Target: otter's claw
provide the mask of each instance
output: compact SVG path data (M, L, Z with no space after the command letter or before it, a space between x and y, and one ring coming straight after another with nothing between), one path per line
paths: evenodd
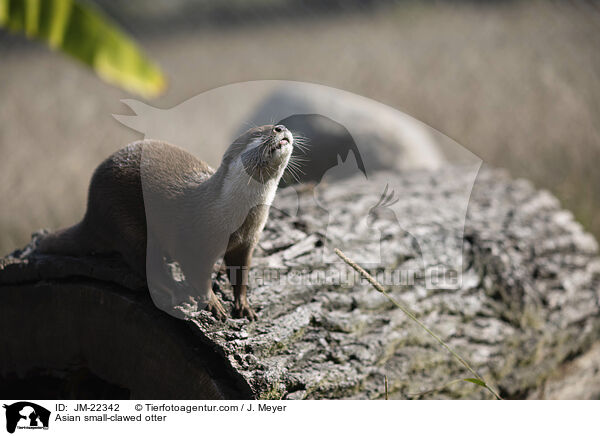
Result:
M227 319L227 314L224 308L216 295L209 296L209 302L208 302L206 310L210 311L213 316L219 321L223 321Z
M238 318L246 318L251 321L255 321L257 319L257 315L247 302L243 303L235 303L233 311L233 317Z

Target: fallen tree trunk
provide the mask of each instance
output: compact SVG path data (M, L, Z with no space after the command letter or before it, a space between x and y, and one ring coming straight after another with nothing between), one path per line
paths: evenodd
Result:
M452 167L434 172L377 173L367 183L360 177L320 188L318 204L307 190L299 195L281 191L255 255L250 299L260 318L255 322L230 319L221 324L204 311L187 313L189 321L176 320L156 309L140 282L116 259L52 257L17 251L0 264L0 332L1 336L0 381L3 395L36 391L49 397L104 398L384 398L384 376L388 378L390 398L490 398L490 393L471 383L447 383L470 376L463 367L389 301L365 282L333 280L351 270L332 255L331 247L339 243L359 260L377 258L366 266L373 272L416 271L409 281L392 285L390 293L404 302L426 324L462 355L508 398L545 398L544 384L551 383L552 396L562 391L566 397L597 398L600 394L599 371L592 371L586 353L597 342L600 332L600 262L597 245L549 193L535 190L527 181L513 181L500 171L481 170L471 197L466 222L460 223L460 197L470 182L461 168ZM428 269L450 263L463 256L461 287L425 286ZM392 213L372 210L386 184L392 185L399 200ZM233 300L226 279L219 272L214 287L230 309ZM578 380L577 389L560 390L562 374ZM39 386L60 386L60 390L43 389Z

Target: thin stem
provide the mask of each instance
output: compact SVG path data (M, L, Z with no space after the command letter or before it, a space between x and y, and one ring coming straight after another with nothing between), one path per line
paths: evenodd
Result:
M468 363L468 362L452 349L437 335L426 326L413 314L403 305L387 293L386 289L372 276L365 270L355 262L346 256L342 251L335 247L334 251L342 260L356 271L368 281L374 288L385 296L408 316L412 320L422 328L463 365L477 379L484 383L486 388L498 399L502 399L498 393L490 386L488 384L483 377L478 374Z
M385 399L388 400L389 400L388 391L388 382L387 375L384 376L385 388Z

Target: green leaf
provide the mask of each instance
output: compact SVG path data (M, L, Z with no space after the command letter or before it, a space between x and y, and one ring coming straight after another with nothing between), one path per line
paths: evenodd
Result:
M127 36L118 26L112 23L102 12L92 5L75 0L0 0L0 26L14 32L23 32L27 37L42 40L52 48L60 51L80 61L94 69L101 78L130 92L149 98L161 94L166 88L166 80L160 68L148 58L132 39Z
M478 379L474 378L467 378L463 380L469 382L470 382L486 388L487 388L487 384L482 381Z

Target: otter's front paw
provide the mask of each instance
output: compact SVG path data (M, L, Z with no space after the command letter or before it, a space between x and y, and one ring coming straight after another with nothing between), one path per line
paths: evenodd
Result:
M253 309L250 306L247 301L243 302L235 302L233 312L233 317L238 318L246 318L251 321L257 320L257 316Z
M223 321L227 319L227 314L224 308L216 295L212 294L209 299L206 310L210 311L213 316L219 321Z

